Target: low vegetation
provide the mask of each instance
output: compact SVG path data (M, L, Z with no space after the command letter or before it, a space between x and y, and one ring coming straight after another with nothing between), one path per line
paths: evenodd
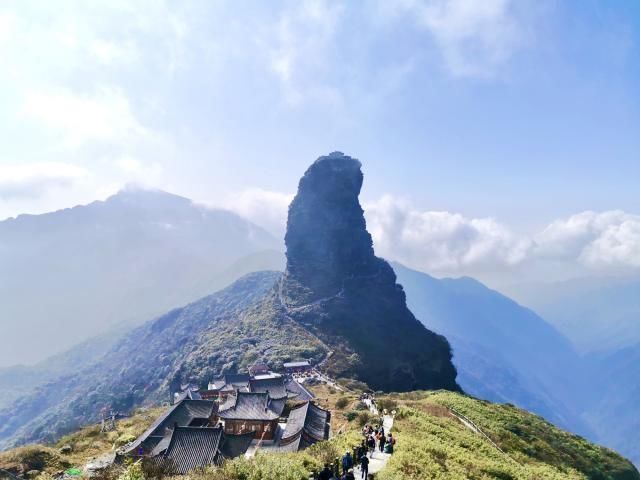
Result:
M149 409L140 409L133 416L116 421L116 429L108 432L101 432L101 425L92 425L64 437L54 444L48 446L33 444L0 453L0 469L17 474L26 474L31 471L33 476L36 472L54 474L76 467L81 467L97 457L113 451L118 447L140 435L164 409L164 407Z
M453 393L440 391L431 393L415 392L388 397L398 402L399 409L393 428L399 446L384 471L377 476L379 480L444 479L480 479L493 478L505 480L514 479L585 479L594 480L621 479L625 480L640 479L638 472L631 463L612 451L592 444L580 437L561 430L539 417L509 405L494 404ZM499 449L487 439L451 415L452 410L469 419L495 443Z

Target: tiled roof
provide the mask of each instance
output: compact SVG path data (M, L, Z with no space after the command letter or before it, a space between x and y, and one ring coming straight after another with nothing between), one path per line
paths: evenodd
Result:
M314 395L302 385L296 381L292 379L286 381L285 386L289 394L289 398L295 398L296 401L308 401L313 399Z
M281 399L289 397L285 384L284 377L275 377L277 378L255 379L250 380L250 391L254 393L268 393L272 399Z
M329 435L329 427L330 413L314 404L310 402L308 402L292 409L287 420L286 426L281 438L281 445L285 447L295 443L299 449L303 449L319 441L328 439Z
M305 420L304 431L309 436L318 441L325 440L328 438L329 430L330 412L321 408L313 403L309 403L309 409Z
M251 444L255 435L253 431L242 434L234 435L224 433L222 445L220 447L220 451L225 459L229 459L244 455Z
M223 438L223 431L221 427L211 428L177 427L174 431L169 445L164 456L169 462L173 471L177 474L185 474L192 470L212 465L220 465L223 460L219 450L220 445Z
M250 375L246 374L226 374L216 378L211 382L210 387L213 387L212 390L219 390L228 391L239 388L247 388L251 379Z
M252 393L238 391L235 396L228 398L226 402L219 407L218 415L223 419L262 420L270 421L279 418L283 411L286 399L273 399L266 393Z
M152 457L163 454L166 450L170 443L173 431L169 431L160 441L153 449L150 454Z
M295 408L290 411L285 429L282 435L282 442L285 443L297 436L303 430L310 403L307 402Z
M174 405L162 415L139 437L132 443L127 446L123 449L123 454L137 454L137 450L142 447L145 453L151 452L162 440L167 434L167 429L172 429L176 423L180 427L188 426L195 418L208 419L213 415L216 405L214 401L185 399Z

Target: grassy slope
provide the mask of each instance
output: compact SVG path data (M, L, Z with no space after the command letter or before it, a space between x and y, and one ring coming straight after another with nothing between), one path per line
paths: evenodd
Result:
M581 438L561 430L539 417L509 405L495 404L448 392L416 392L397 397L401 406L394 426L399 446L383 474L378 477L382 480L436 478L459 479L532 479L581 478L594 480L603 479L640 479L640 475L632 464L611 450L596 446ZM447 414L449 407L469 418L485 432L505 453L502 453L483 438Z
M149 409L141 409L132 416L116 421L116 430L109 432L101 433L99 425L91 425L63 437L54 444L46 445L32 444L6 451L0 453L0 468L15 473L37 470L52 474L73 467L81 468L92 459L112 451L117 447L128 442L143 433L153 421L164 411L166 407L158 407ZM65 454L60 453L60 448L66 445L73 447L71 453Z

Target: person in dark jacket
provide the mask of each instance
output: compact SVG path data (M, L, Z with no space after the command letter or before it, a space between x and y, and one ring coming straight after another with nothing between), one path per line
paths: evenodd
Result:
M360 462L361 472L361 478L365 480L368 474L369 458L365 455L361 458Z
M343 475L345 474L354 466L354 462L350 452L348 450L342 458L342 461Z
M370 435L367 440L367 446L370 453L371 458L372 457L375 450L376 443L374 438L373 435Z
M358 448L356 461L359 462L361 457L364 455L366 455L367 450L366 441L364 440L363 439L359 447Z
M381 432L379 439L379 448L380 452L384 452L385 442L386 444L386 438L383 432Z
M333 473L329 465L330 464L325 464L324 468L320 473L318 479L321 480L331 480L333 477Z

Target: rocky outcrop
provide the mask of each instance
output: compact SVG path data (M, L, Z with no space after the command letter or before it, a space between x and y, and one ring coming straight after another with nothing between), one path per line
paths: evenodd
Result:
M335 351L328 365L335 375L352 376L364 381L374 389L395 390L434 389L438 388L457 389L449 344L445 338L426 329L407 308L405 294L389 264L374 255L372 238L367 231L363 211L358 199L363 180L360 162L338 151L314 161L300 181L298 192L289 208L286 242L287 267L280 286L280 297L286 314L308 328Z

